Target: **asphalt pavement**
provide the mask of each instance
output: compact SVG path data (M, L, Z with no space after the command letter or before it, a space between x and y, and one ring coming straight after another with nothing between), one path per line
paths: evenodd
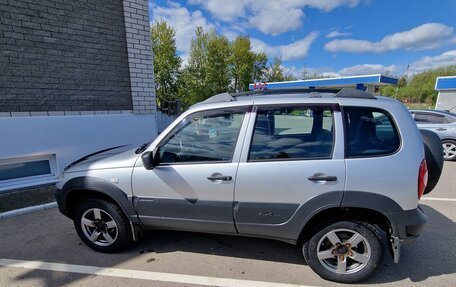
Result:
M340 285L320 279L304 262L299 247L271 240L195 233L164 231L148 231L142 240L121 253L115 254L104 254L93 251L83 244L78 237L70 220L59 213L57 209L52 209L0 220L0 286L187 286L291 286L295 284L301 286L335 286ZM386 252L383 264L369 279L359 285L392 286L456 286L456 162L446 162L444 168L443 175L437 187L421 201L422 207L429 218L429 222L418 240L413 244L403 248L401 263L394 264L390 255Z

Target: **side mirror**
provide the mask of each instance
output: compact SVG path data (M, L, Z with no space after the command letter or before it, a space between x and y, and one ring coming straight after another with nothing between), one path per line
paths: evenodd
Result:
M149 151L142 153L141 158L144 166L147 170L151 170L152 169L158 165L160 161L160 158L159 147L156 147L153 151Z

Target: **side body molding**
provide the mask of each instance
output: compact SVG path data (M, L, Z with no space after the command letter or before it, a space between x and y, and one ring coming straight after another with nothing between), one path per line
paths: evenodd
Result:
M298 207L294 205L289 205L290 208L293 208L293 213L286 222L276 223L258 223L258 220L255 218L247 219L244 214L235 211L236 226L241 230L248 230L242 234L271 238L291 243L296 243L305 224L316 214L323 210L340 206L343 196L343 191L333 191L316 196L306 202ZM283 208L283 204L277 207ZM243 221L239 223L238 218ZM261 207L261 202L257 204Z
M132 203L132 198L128 196L120 189L116 186L111 183L101 179L93 177L84 176L82 177L78 177L71 179L65 183L61 190L56 190L56 196L59 208L62 213L68 216L68 208L67 203L68 195L73 192L78 192L78 190L84 190L95 191L104 194L112 199L116 202L131 221L136 224L142 224L139 220L136 213Z

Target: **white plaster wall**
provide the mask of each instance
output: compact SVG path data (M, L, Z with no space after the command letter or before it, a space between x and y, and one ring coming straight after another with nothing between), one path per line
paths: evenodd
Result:
M445 110L449 110L454 113L455 111L456 113L456 91L452 90L453 91L441 91L439 92L436 104L436 109Z
M156 121L155 115L112 114L109 115L50 116L18 117L0 117L0 163L6 159L12 158L52 154L56 154L57 171L61 172L70 163L86 155L99 150L119 145L130 144L136 146L155 138L157 134Z

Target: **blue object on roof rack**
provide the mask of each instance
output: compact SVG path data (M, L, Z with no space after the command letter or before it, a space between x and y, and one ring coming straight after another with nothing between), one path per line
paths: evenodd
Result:
M354 88L361 90L365 90L367 86L374 86L397 85L399 79L391 77L378 74L373 75L369 75L345 77L327 78L303 80L279 82L249 84L249 90L273 89L294 88L330 88L334 87L341 88L347 87Z

